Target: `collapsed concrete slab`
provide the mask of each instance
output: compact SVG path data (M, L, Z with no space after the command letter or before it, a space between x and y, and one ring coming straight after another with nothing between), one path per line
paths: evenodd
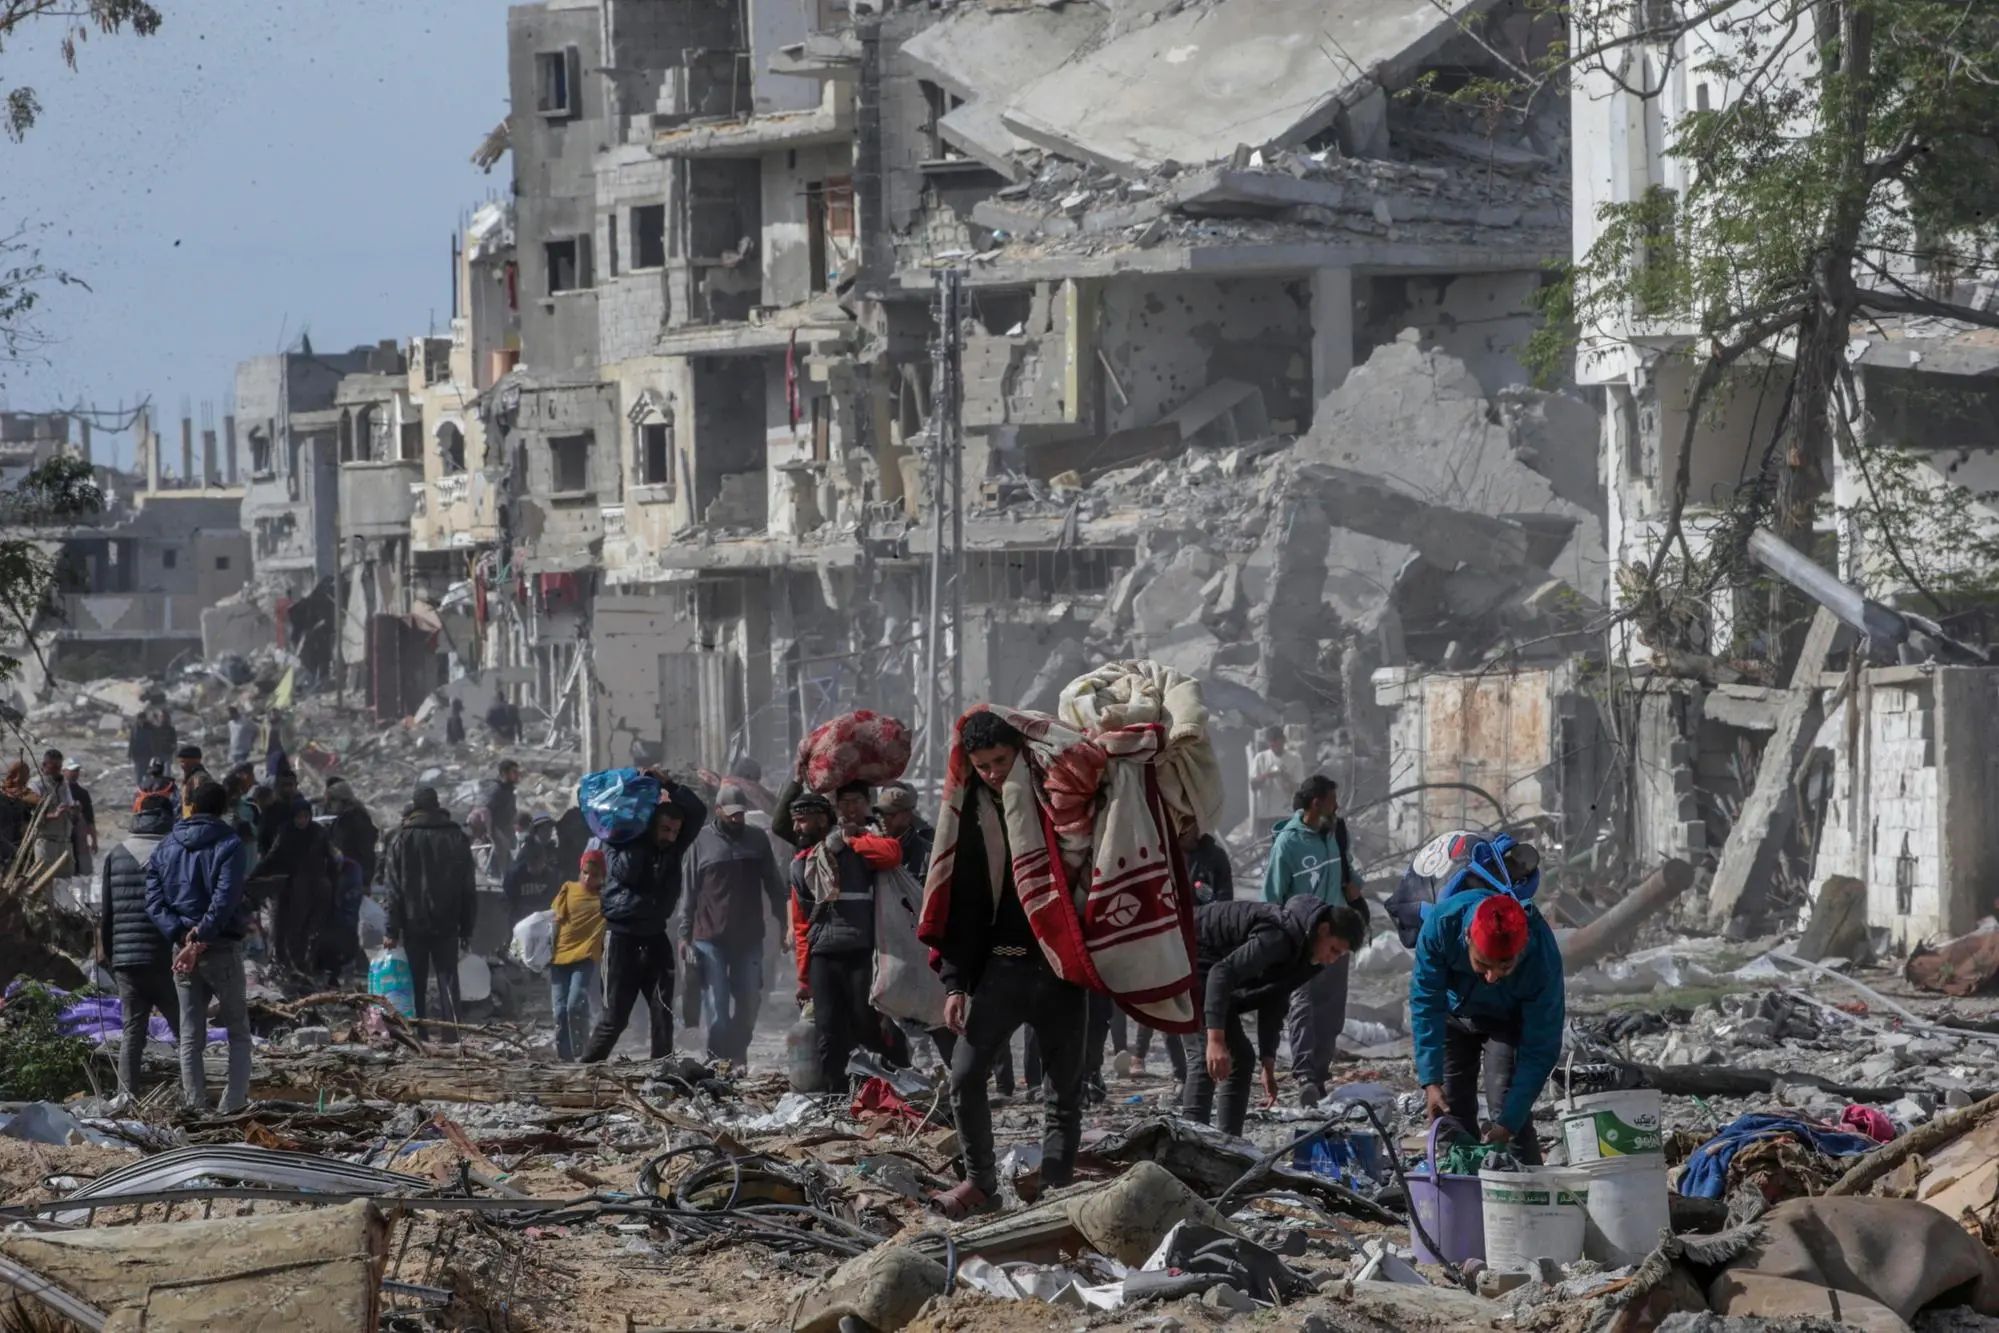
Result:
M937 131L948 142L1007 174L1015 174L1010 155L1032 147L1002 123L1001 113L1009 95L1049 70L1061 66L1105 30L1106 16L1091 5L1066 5L1059 8L1035 7L1009 11L967 6L923 30L902 46L901 55L923 76L965 103L940 118Z
M1488 0L1225 0L1209 8L1192 7L1116 38L1019 88L1001 117L1007 128L1034 145L1129 176L1143 175L1166 162L1207 163L1229 156L1237 145L1291 145L1335 125L1346 108L1364 103L1458 33L1453 19L1487 8Z
M1312 430L1295 445L1272 492L1273 520L1249 568L1261 593L1251 617L1263 654L1258 678L1276 697L1308 700L1322 639L1353 631L1382 635L1388 663L1433 659L1453 638L1472 643L1506 617L1533 619L1557 601L1563 584L1585 603L1600 603L1604 589L1605 527L1600 501L1581 481L1594 473L1598 441L1595 414L1579 402L1529 390L1509 390L1496 405L1461 359L1426 346L1412 330L1376 351L1321 403Z

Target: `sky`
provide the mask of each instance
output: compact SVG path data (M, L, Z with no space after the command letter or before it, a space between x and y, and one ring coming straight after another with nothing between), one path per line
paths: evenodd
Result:
M88 283L48 291L33 318L50 343L29 364L0 362L0 405L16 411L92 405L107 411L151 397L160 433L176 439L184 399L199 424L206 401L219 428L240 359L277 352L306 330L322 352L449 329L451 236L474 207L507 191L510 162L485 176L468 158L507 111L504 0L155 0L166 22L152 38L90 36L72 72L61 61L56 24L17 33L0 54L0 87L34 86L43 112L22 144L0 137L0 238L26 226L46 263ZM131 437L93 437L99 461L130 466Z

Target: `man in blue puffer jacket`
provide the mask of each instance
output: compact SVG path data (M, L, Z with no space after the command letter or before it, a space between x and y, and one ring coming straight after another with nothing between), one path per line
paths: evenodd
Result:
M207 1095L203 1061L211 1000L219 1003L221 1023L228 1035L228 1075L220 1112L229 1115L247 1104L251 1069L251 1045L242 944L252 918L244 894L248 861L247 848L224 817L229 796L220 784L210 781L195 788L189 813L154 850L147 865L146 906L149 916L174 945L173 965L180 1009L180 1059L183 1099L192 1109L207 1109Z
M1432 1121L1447 1115L1469 1129L1476 1127L1480 1068L1483 1060L1485 1101L1492 1118L1482 1131L1485 1141L1509 1143L1522 1164L1539 1165L1542 1153L1532 1123L1532 1106L1560 1056L1565 1018L1565 978L1555 936L1538 912L1507 892L1469 887L1438 903L1425 920L1416 947L1410 989L1415 1067Z

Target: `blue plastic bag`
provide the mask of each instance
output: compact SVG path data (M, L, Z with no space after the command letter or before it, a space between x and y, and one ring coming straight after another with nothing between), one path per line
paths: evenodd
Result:
M406 952L400 947L380 949L371 959L369 973L369 993L384 998L403 1018L415 1017L415 994L413 980Z
M620 768L588 774L581 780L578 790L578 804L593 835L609 843L627 842L643 834L649 826L662 791L659 781L632 768Z

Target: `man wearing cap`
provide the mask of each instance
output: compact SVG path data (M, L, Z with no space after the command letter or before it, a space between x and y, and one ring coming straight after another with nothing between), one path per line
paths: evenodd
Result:
M1564 974L1556 938L1538 912L1503 889L1469 888L1441 901L1425 920L1416 946L1410 989L1415 1065L1431 1120L1448 1116L1469 1130L1476 1127L1481 1063L1486 1106L1492 1117L1482 1130L1486 1142L1507 1143L1523 1165L1539 1165L1542 1159L1531 1108L1561 1054L1565 1016Z
M98 849L98 838L92 794L81 784L81 765L75 758L64 760L61 769L61 780L64 802L72 808L71 848L72 852L71 875L89 875L93 871L95 855Z
M680 961L699 970L708 1056L744 1065L764 990L762 961L766 910L781 933L787 922L787 887L768 834L746 823L752 802L736 781L726 781L718 789L713 820L699 832L686 854L682 873L687 881L679 914Z
M902 865L920 885L924 882L934 844L935 830L919 813L916 791L906 783L895 781L884 785L874 804L875 816L884 833L898 841L902 849Z
M426 785L415 788L401 825L388 836L380 859L387 923L383 946L402 945L408 958L420 1035L424 1018L428 1017L428 980L436 975L442 1020L458 1022L458 961L472 939L477 913L476 873L469 838L442 808L436 789Z
M868 805L852 800L852 787L842 789L844 808L859 819L835 825L835 804L816 792L805 791L792 802L791 813L799 847L789 869L801 1003L810 998L825 1092L838 1092L849 1086L846 1066L856 1046L883 1047L881 1020L868 1001L875 941L874 869L891 869L900 864L901 848L895 839L870 832L864 822ZM854 783L865 803L867 787Z

